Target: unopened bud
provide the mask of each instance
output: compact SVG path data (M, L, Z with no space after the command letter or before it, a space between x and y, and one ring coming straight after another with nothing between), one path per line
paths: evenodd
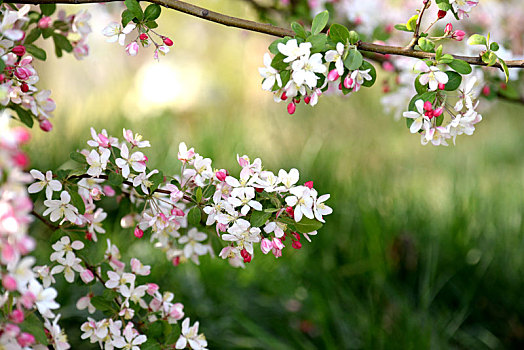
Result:
M438 89L440 90L444 90L445 88L445 84L441 83L438 84Z
M308 95L307 94L304 98L304 102L307 104L309 104L311 100L311 97Z
M140 229L139 226L136 226L134 232L135 237L139 238L139 239L143 237L144 233L143 230Z
M46 118L45 118L41 120L40 119L39 125L42 131L48 132L52 130L53 126L51 122Z
M287 109L287 110L290 115L294 114L296 110L296 106L294 102L292 102L288 104Z
M447 23L445 27L445 33L448 34L452 32L453 30L453 25L451 23Z
M424 110L429 111L431 111L433 108L431 102L427 101L424 104Z
M148 39L148 35L144 33L142 33L141 35L140 33L139 39L143 41Z
M29 87L27 83L22 83L20 89L21 87L21 91L25 93L29 91Z
M439 10L437 15L438 17L438 19L442 19L443 18L447 15L447 11Z
M327 77L329 81L336 81L340 76L337 70L335 68L328 73L328 77Z
M22 56L26 53L26 48L22 45L17 45L19 46L15 46L12 50L12 52L16 55L21 57Z
M170 38L166 37L161 38L163 39L163 43L167 46L171 46L173 45L173 41Z

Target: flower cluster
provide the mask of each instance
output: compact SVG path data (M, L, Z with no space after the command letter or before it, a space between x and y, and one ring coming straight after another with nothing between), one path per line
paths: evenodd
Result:
M46 59L46 52L33 44L40 36L47 38L52 37L57 55L61 56L63 51L72 52L77 59L81 59L88 55L89 49L86 38L91 31L89 24L90 14L84 10L74 15L66 16L65 11L59 11L56 19L49 17L54 13L56 5L42 6L41 12L32 11L29 5L22 6L16 10L3 3L0 7L0 16L1 22L0 33L2 37L0 41L0 105L14 110L22 122L29 126L33 125L35 119L39 122L40 128L45 131L49 131L53 128L49 119L56 106L54 102L50 97L51 92L47 90L39 90L35 85L39 80L39 76L33 65L34 58L42 60Z
M154 58L158 60L159 56L163 56L169 52L169 47L173 46L173 41L166 36L157 33L154 29L158 26L155 20L160 16L161 8L158 4L151 4L143 11L139 3L135 0L127 0L125 3L127 9L122 14L122 23L112 22L103 30L103 35L107 37L107 42L118 42L121 46L125 46L126 53L131 56L137 56L140 46L147 47L154 45ZM136 37L129 43L125 45L126 36L136 31ZM159 42L155 41L154 37L158 38Z
M263 168L261 160L257 158L252 163L247 156L236 157L241 169L239 178L230 175L226 169L213 169L211 160L200 155L183 143L179 146L178 158L182 163L180 176L166 177L160 170L148 168L148 159L141 150L150 146L150 142L129 130L123 129L123 142L104 131L98 132L91 128L92 139L87 142L90 148L72 154L72 158L83 164L86 173L76 174L69 170L61 170L55 175L49 170L45 175L36 169L30 172L35 181L28 189L32 194L45 190L46 199L42 202L46 208L42 215L48 216L52 223L58 222L61 227L73 225L86 231L86 240L97 242L97 234L104 234L103 222L107 215L98 204L103 196L116 198L120 203L127 202L131 209L120 221L123 228L134 228L133 235L138 238L148 235L156 247L162 250L174 265L189 260L198 264L200 255L214 255L209 238L210 233L215 232L226 247L218 254L224 259L228 258L233 266L242 266L246 262L250 262L254 254L254 244L260 244L261 251L266 254L271 250L276 257L281 257L287 236L293 248L300 249L302 236L309 240L325 222L324 217L333 211L325 203L330 195L319 195L311 180L300 186L298 170L292 169L288 172L282 169L276 174ZM81 275L85 272L73 251L82 248L80 242L76 242L77 248L65 238L55 246L63 253L51 256L59 265L51 269L52 273L64 272L67 281L73 280L75 271Z
M28 254L35 248L35 241L27 234L28 226L31 221L32 202L29 198L25 185L30 181L30 177L21 170L27 165L27 158L19 147L29 140L29 133L23 128L9 128L9 114L5 110L0 116L0 249L1 253L0 264L0 274L2 278L0 291L0 347L8 349L39 349L48 345L52 345L57 349L69 349L69 343L58 323L60 316L53 312L60 306L55 300L57 293L55 289L50 287L50 283L40 283L37 279L37 271L40 267L33 267L35 259Z
M295 38L286 38L275 41L268 49L275 55L272 59L268 52L264 56L264 68L260 68L259 72L263 79L262 86L264 90L273 92L275 102L291 100L287 106L288 114L295 114L296 106L303 98L305 103L312 106L316 105L320 96L330 88L329 83L335 83L339 90L346 94L359 91L362 86L372 86L376 78L375 67L363 59L362 54L358 51L355 45L360 38L355 31L350 32L344 27L335 23L330 29L328 35L321 33L327 22L328 12L322 12L314 19L312 31L307 33L299 23L293 23L293 28L297 34Z

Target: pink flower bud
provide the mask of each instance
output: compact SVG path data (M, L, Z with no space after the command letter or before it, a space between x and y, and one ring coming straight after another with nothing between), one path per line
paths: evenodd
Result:
M13 324L7 323L9 324L6 324L5 323L3 336L8 337L15 337L20 333L20 329L19 326Z
M294 114L296 110L296 106L294 102L292 102L288 104L287 109L287 110L290 115Z
M285 247L284 245L280 239L275 237L272 241L274 249L275 248L281 250Z
M125 50L128 55L131 56L135 56L138 54L139 46L137 42L134 41L127 45Z
M24 55L26 52L26 48L22 45L18 45L14 47L13 46L12 52L16 55L20 57Z
M16 67L14 73L17 78L24 81L30 78L33 74L28 68L22 67Z
M221 232L226 232L228 227L227 226L227 225L219 223L217 223L217 234L219 230Z
M26 93L27 92L29 91L29 87L27 83L23 82L25 83L22 83L20 87L22 92Z
M451 33L453 29L453 25L451 23L447 23L445 27L445 33L447 34Z
M21 152L17 152L14 156L13 154L12 160L18 167L23 168L27 167L29 164L29 159L27 155L25 153Z
M282 250L280 249L278 249L274 247L272 251L272 252L276 258L278 258L282 256Z
M429 111L431 111L433 108L431 102L427 101L424 104L424 110Z
M313 181L309 181L304 184L304 185L310 189L314 188L313 187Z
M264 254L266 254L273 249L273 244L269 239L265 238L261 240L261 249Z
M138 227L140 226L136 226L134 232L135 237L139 238L139 239L143 237L144 233L145 232Z
M463 40L465 36L465 32L461 30L457 30L452 34L452 38L456 40L457 41L461 41Z
M252 259L252 256L248 254L245 258L244 256L244 263L250 263Z
M3 277L2 278L2 286L7 290L11 292L15 290L16 290L16 281L14 278L14 277L8 275Z
M285 92L283 92L281 96L281 100L287 100L288 97L287 96Z
M489 96L491 94L491 90L489 85L485 85L482 90L483 95L485 96Z
M444 90L445 88L445 84L441 83L438 84L438 89L440 90Z
M94 274L88 269L84 269L80 274L80 276L83 282L87 284L94 280Z
M297 232L292 232L292 236L297 240L300 241L301 237L299 233Z
M14 323L19 324L23 322L25 317L24 318L24 313L23 311L19 309L15 309L9 316L10 321L11 321Z
M148 35L144 33L142 33L141 35L140 33L139 39L143 41L148 39Z
M120 222L121 227L124 228L129 228L133 226L134 224L134 219L132 214L128 214L123 217L122 218Z
M32 293L29 291L28 291L24 293L20 299L20 301L25 308L27 309L31 309L36 301L36 296Z
M38 27L42 29L46 29L47 28L51 25L52 21L51 17L47 16L43 16L38 22Z
M46 118L43 118L43 119L39 121L39 125L42 131L48 132L52 130L53 126L51 122Z
M439 10L437 15L438 17L438 19L442 19L443 18L447 15L447 11Z
M171 215L182 217L186 216L185 215L185 213L180 208L174 207L171 211Z
M30 346L35 343L35 338L32 334L24 332L22 332L17 338L17 340L18 344L22 347L26 347Z
M443 112L443 108L441 107L437 108L437 109L433 111L433 116L435 117L439 117Z
M388 72L393 72L395 69L394 65L389 61L384 61L382 65L383 69Z
M225 180L227 176L227 170L226 172L223 168L222 170L216 172L215 174L218 180L222 182L225 181Z
M95 200L100 200L103 193L97 188L92 188L90 192L91 197Z
M311 100L311 97L308 95L307 94L304 98L304 102L307 104L309 104Z
M351 75L347 75L344 79L343 83L345 88L348 89L350 89L353 84L353 79L349 76Z
M14 135L18 144L22 144L27 143L30 139L31 136L27 129L23 127L15 127L11 130Z
M166 37L161 38L163 39L163 43L167 46L171 46L173 45L173 41L170 38Z
M335 69L334 69L329 72L327 77L329 81L333 81L337 80L340 76L337 70Z
M174 258L173 257L172 262L173 266L178 266L180 263L180 257L178 256Z
M147 293L152 296L153 295L159 290L159 286L157 284L153 283L148 283L147 286Z
M110 186L106 185L104 185L103 190L104 194L109 197L111 197L115 195L116 193L114 189Z
M285 210L288 215L293 218L294 218L294 209L292 207L288 206Z
M293 248L299 250L297 249L301 249L302 245L299 241L293 241L292 246Z
M243 258L247 257L248 255L249 257L249 254L245 248L241 250L240 253Z

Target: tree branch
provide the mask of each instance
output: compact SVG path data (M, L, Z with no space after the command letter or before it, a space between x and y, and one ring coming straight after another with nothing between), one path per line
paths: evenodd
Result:
M147 0L149 2L206 20L224 25L243 29L279 37L294 36L295 33L290 29L275 26L270 24L257 22L235 17L229 16L178 0ZM411 48L407 48L383 45L364 42L359 42L357 46L359 50L367 52L413 57L422 59L427 58L431 59L435 57L435 54L421 51L417 51ZM118 0L18 0L17 3L38 5L41 4L68 4L72 5L94 3L106 3L120 1ZM485 66L488 65L481 60L480 56L476 57L454 55L455 59L460 59L465 61L472 65ZM508 67L513 68L524 68L524 60L516 60L512 61L506 61ZM502 69L501 64L497 63L491 67Z
M33 209L30 213L42 222L49 228L53 231L55 231L59 229L60 227L56 225L55 225L46 219L41 215L35 211Z

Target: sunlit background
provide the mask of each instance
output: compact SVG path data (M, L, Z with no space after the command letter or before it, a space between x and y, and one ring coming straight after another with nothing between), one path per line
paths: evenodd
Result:
M129 257L137 256L153 267L153 280L160 282L161 289L173 291L176 299L184 302L186 315L199 321L212 349L486 349L520 348L524 347L524 194L524 106L501 103L483 113L484 119L472 137L459 137L455 148L421 146L419 137L410 134L403 123L384 113L380 102L380 86L364 90L349 98L323 96L315 109L300 103L294 116L288 116L284 104L274 104L271 94L262 91L257 68L262 65L262 57L273 37L229 28L165 10L159 21L159 30L175 42L171 53L155 62L152 50L143 49L137 57L128 57L120 45L106 43L100 32L109 21L118 19L120 6L87 5L92 16L91 55L82 62L68 56L58 60L51 55L40 69L42 87L50 88L57 107L50 135L35 129L29 149L32 167L45 170L63 166L72 150L85 147L91 126L120 136L123 126L141 134L153 144L147 152L152 167L175 173L180 169L176 154L179 142L183 141L214 161L213 166L237 172L236 154L260 157L267 169L300 168L302 181L312 180L320 193L330 193L334 213L311 243L305 243L299 252L289 248L278 261L259 252L245 270L234 269L220 259L203 258L200 268L190 264L173 267L163 255L118 226L119 218L106 224L107 236L120 244ZM89 349L90 344L80 341L79 326L87 316L73 308L83 289L63 284L60 303L72 306L61 313L74 349ZM240 0L198 2L203 6L246 18L255 18L253 12ZM52 234L42 225L35 224L33 229L41 243L48 242ZM39 250L39 264L45 263L45 251ZM67 11L78 11L78 7L65 7ZM116 216L119 208L107 209Z

